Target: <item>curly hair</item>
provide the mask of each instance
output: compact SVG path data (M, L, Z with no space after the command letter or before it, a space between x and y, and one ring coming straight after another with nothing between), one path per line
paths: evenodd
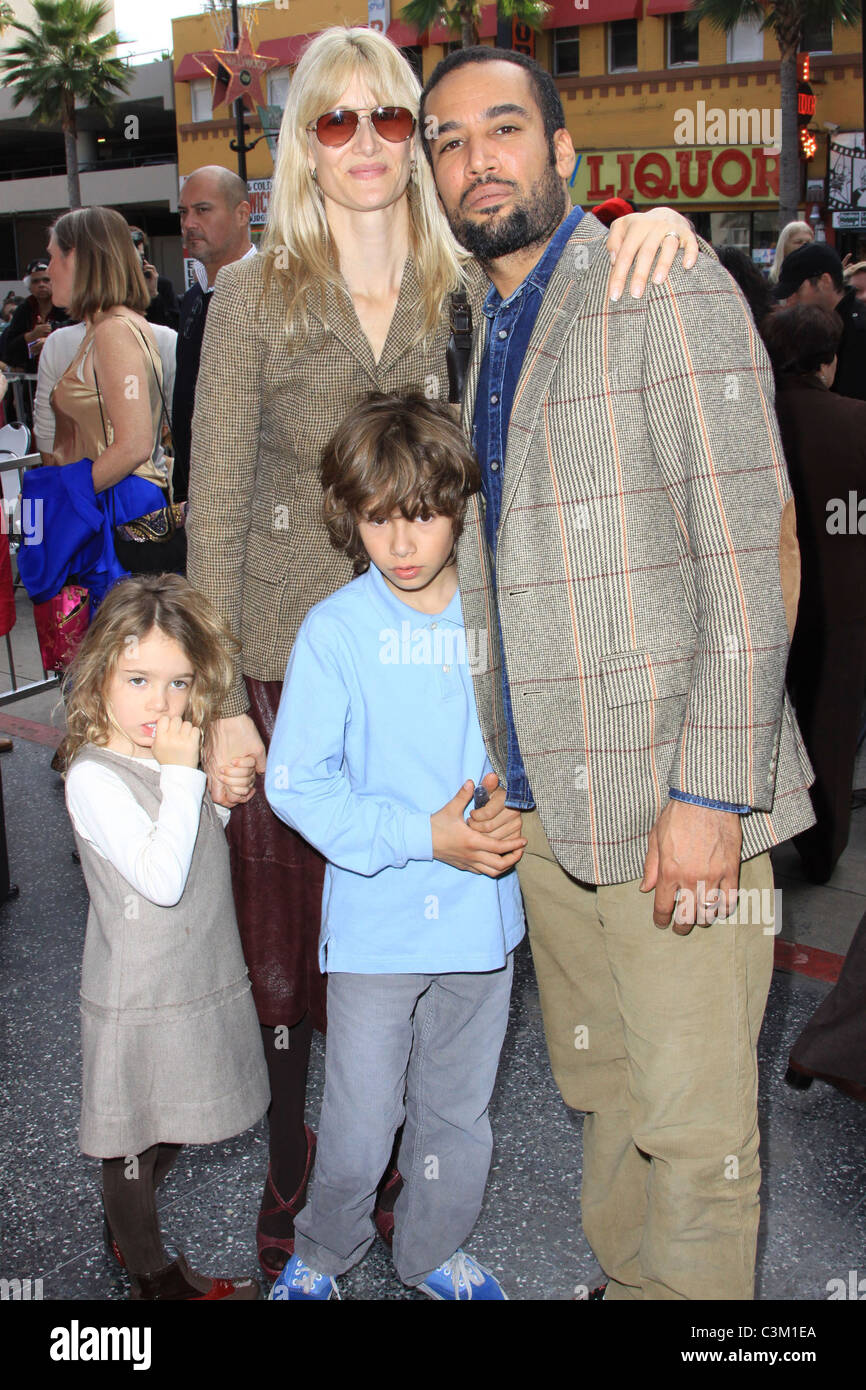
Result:
M333 545L353 561L357 575L368 570L370 561L358 531L358 520L386 520L398 509L409 521L427 515L445 515L452 519L455 545L461 533L467 499L481 488L479 465L449 406L416 393L396 394L373 393L350 411L326 447L321 464L321 476L324 489L323 517Z
M120 582L106 595L63 680L63 694L67 709L67 736L61 752L67 768L86 743L104 747L118 730L105 692L123 654L133 640L143 641L154 629L177 642L195 670L185 717L202 730L203 749L208 746L212 725L231 686L234 673L234 654L241 648L209 601L178 574L134 576Z

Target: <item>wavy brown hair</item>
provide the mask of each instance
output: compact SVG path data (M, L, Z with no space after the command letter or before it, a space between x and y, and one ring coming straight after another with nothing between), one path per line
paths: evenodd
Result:
M212 726L232 684L234 673L233 655L240 647L209 601L181 576L165 574L131 577L118 583L104 599L65 677L62 689L67 708L67 737L62 749L67 769L85 743L104 747L118 730L104 691L131 639L143 640L155 629L179 643L195 672L184 717L202 730L203 753L208 746Z
M73 319L86 319L121 305L144 315L150 304L150 295L129 225L120 213L111 208L89 207L74 210L61 216L51 228L57 246L64 255L73 249L76 254L74 282L69 304L65 306Z
M481 477L477 461L449 406L416 393L396 394L373 393L349 412L324 451L321 468L324 491L323 514L332 543L354 562L356 575L368 570L370 562L357 528L358 520L386 521L397 509L409 520L428 515L446 515L452 519L455 544L461 533L467 499L481 488Z

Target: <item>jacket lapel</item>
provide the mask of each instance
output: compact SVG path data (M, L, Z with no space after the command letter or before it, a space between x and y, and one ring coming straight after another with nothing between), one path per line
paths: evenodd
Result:
M576 227L547 286L524 359L516 390L509 423L504 474L500 529L514 498L527 458L543 400L587 291L587 271L601 251L608 230L591 214L585 214Z

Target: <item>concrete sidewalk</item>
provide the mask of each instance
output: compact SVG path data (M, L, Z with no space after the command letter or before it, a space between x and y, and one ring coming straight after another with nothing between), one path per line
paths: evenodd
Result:
M78 1153L79 1057L77 993L87 901L58 777L49 770L51 734L19 723L14 751L1 759L12 876L21 897L0 908L3 1134L0 1160L3 1222L0 1278L42 1278L45 1299L118 1300L126 1297L126 1284L102 1251L98 1163ZM829 985L800 973L776 970L760 1046L762 1073L760 1102L765 1189L757 1288L762 1299L824 1300L832 1279L848 1279L851 1270L865 1274L866 1208L866 1108L817 1081L807 1093L794 1092L783 1083L788 1048ZM512 1300L570 1300L576 1289L593 1286L600 1276L580 1229L578 1195L581 1171L580 1122L563 1104L550 1076L531 961L525 945L518 952L511 1021L492 1109L496 1147L487 1200L468 1248L499 1275ZM263 1124L237 1139L210 1147L185 1149L161 1192L164 1230L200 1269L213 1273L257 1276L254 1226L268 1158ZM818 890L803 884L787 851L779 854L785 927L825 952L842 952L866 904L866 834L858 812L851 846L832 886ZM360 1266L340 1282L344 1298L361 1300L421 1299L397 1281L385 1249L376 1242ZM316 1039L307 1120L317 1125L323 1083L323 1048Z

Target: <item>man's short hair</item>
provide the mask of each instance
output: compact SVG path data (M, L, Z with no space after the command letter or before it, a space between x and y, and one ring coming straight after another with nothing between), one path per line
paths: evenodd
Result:
M409 521L427 515L444 515L452 518L455 543L461 532L467 498L481 488L479 465L449 406L416 393L399 394L373 393L351 409L325 449L320 469L324 493L324 520L333 545L347 554L359 575L371 564L358 532L358 520L386 520L398 509Z
M796 304L776 311L763 321L761 330L777 379L788 376L813 376L822 365L830 363L837 354L843 330L839 316L818 304Z
M419 132L426 157L432 165L430 142L426 133L426 101L433 88L450 73L469 63L508 62L522 68L528 75L543 121L544 131L547 138L551 162L554 158L553 137L556 131L566 127L566 120L560 95L553 78L536 60L513 50L494 48L479 45L453 51L437 64L422 90L419 119Z

